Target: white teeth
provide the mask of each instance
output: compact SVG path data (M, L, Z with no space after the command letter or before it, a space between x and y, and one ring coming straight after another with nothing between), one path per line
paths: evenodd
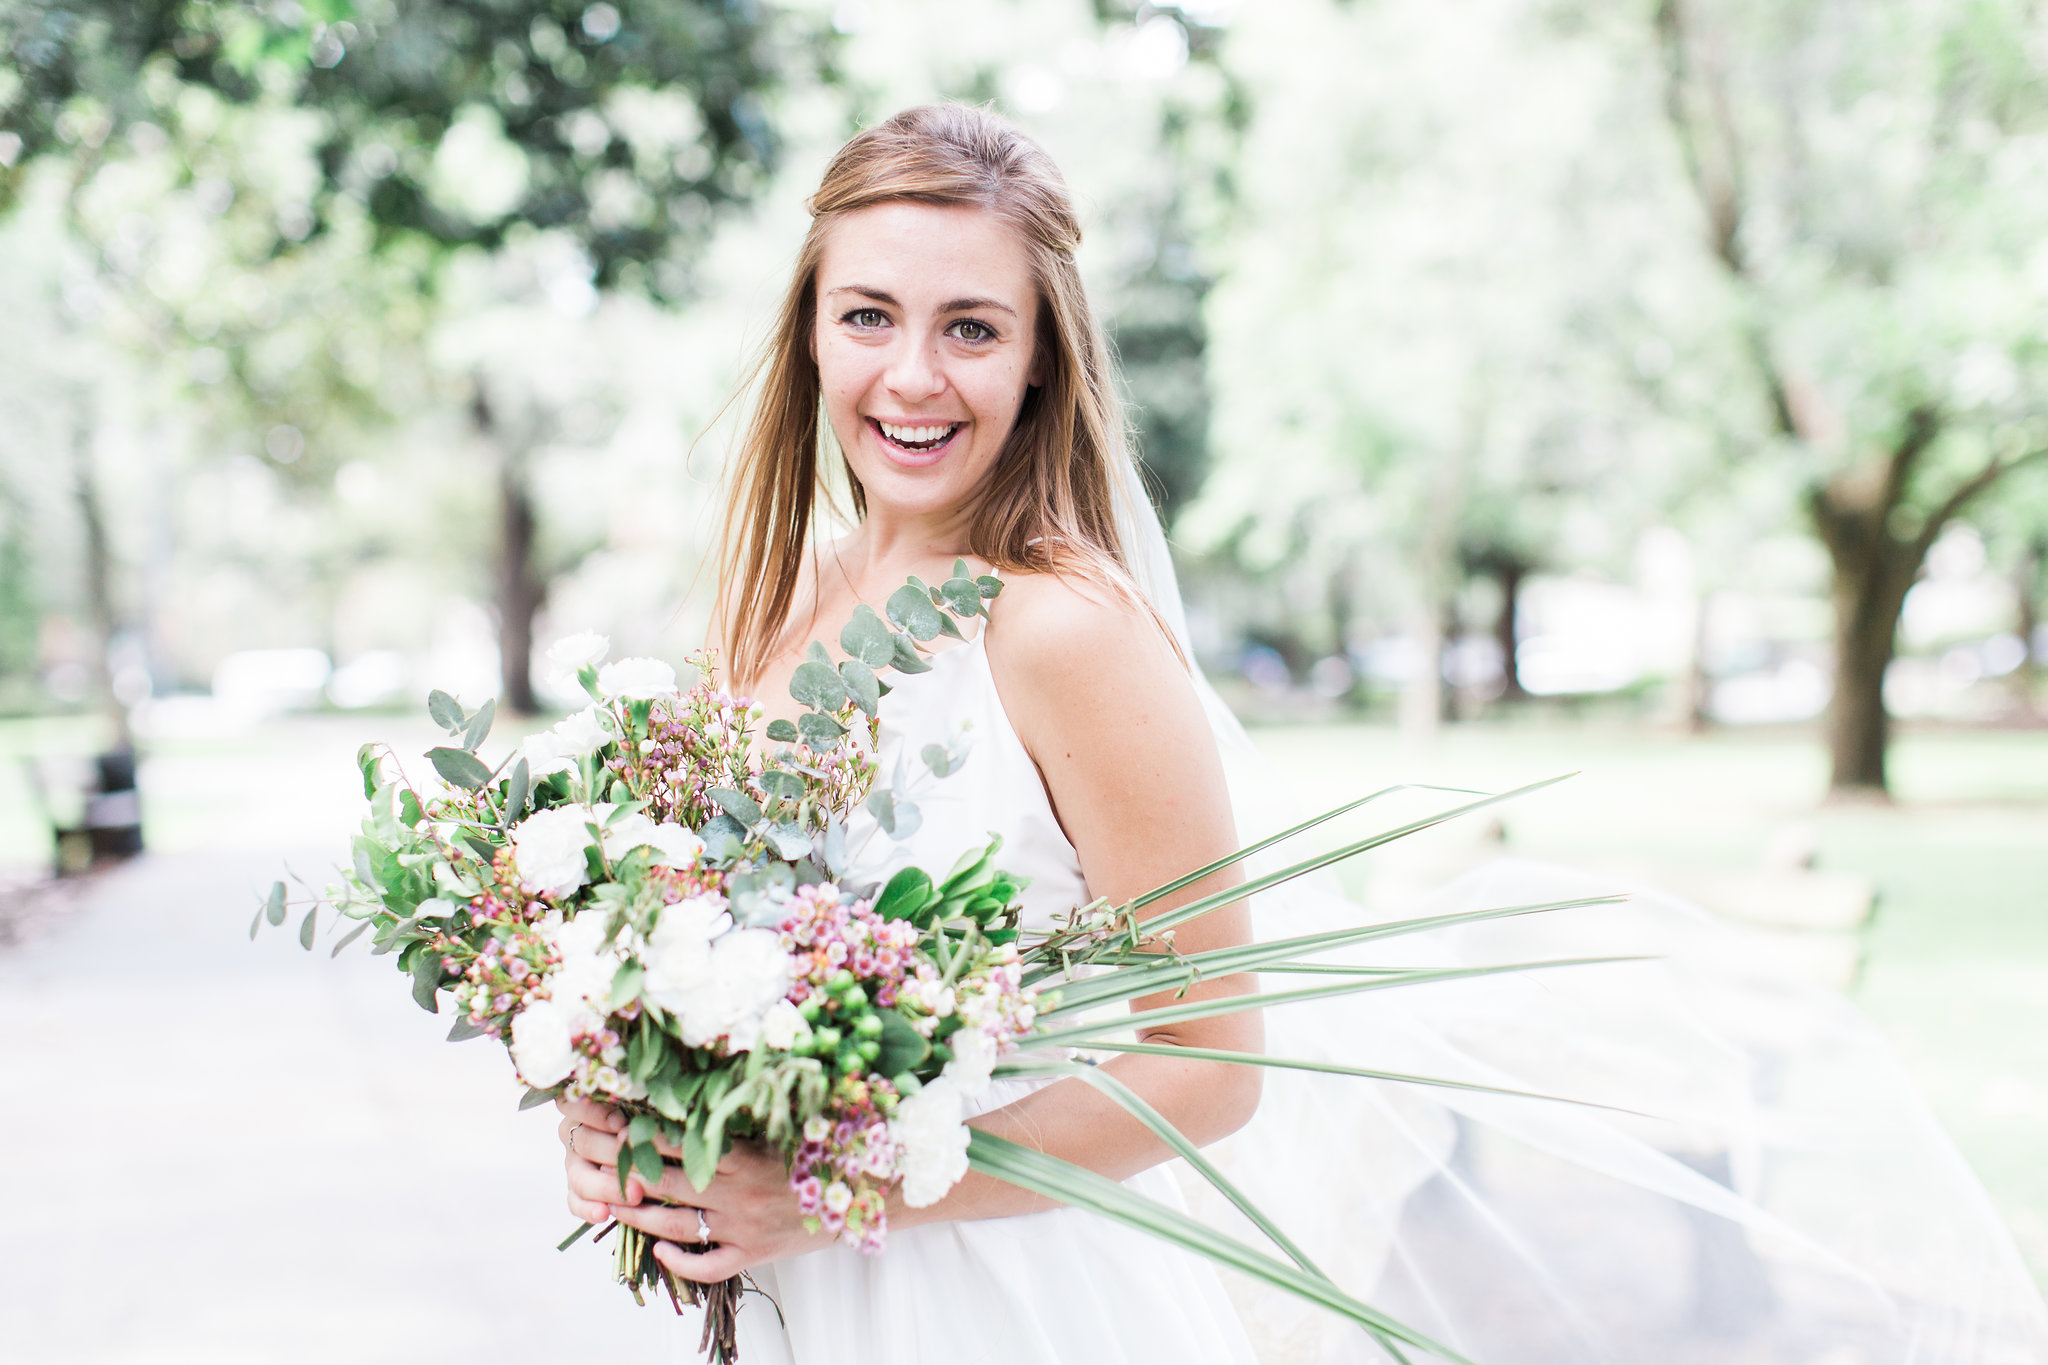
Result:
M947 437L954 428L954 424L930 426L901 426L878 421L877 425L886 437L901 444L915 445L935 443Z

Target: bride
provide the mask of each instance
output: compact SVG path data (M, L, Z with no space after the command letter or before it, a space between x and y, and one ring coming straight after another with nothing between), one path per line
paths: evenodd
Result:
M1573 1361L1746 1361L1809 1365L2048 1359L2042 1306L1981 1190L1897 1076L1867 1024L1841 1003L1728 963L1699 915L1653 896L1550 926L1436 937L1397 964L1652 951L1660 961L1276 1010L1134 1029L1156 1045L1265 1053L1362 1066L1462 1081L1470 1090L1273 1071L1211 1061L1125 1053L1104 1064L1221 1163L1345 1287L1487 1365ZM882 705L882 771L934 744L965 755L957 773L913 786L920 822L885 834L864 811L849 832L857 883L910 861L940 867L994 830L1005 867L1029 876L1027 928L1101 895L1117 902L1223 856L1276 819L1246 772L1251 746L1192 666L1166 545L1131 464L1112 363L1075 269L1080 227L1062 180L1043 151L992 113L948 104L910 110L853 138L828 166L764 369L762 397L735 468L716 634L731 686L794 718L786 684L810 642L915 575L939 582L963 556L1003 577L988 627L899 680ZM1389 1360L1354 1326L1221 1277L1190 1253L975 1173L930 1207L891 1206L888 1252L868 1257L804 1231L779 1158L739 1148L700 1195L673 1165L658 1186L616 1179L618 1115L586 1102L563 1103L570 1211L593 1224L616 1218L664 1239L656 1254L680 1277L709 1283L746 1271L763 1290L740 1313L740 1357L750 1365L986 1361L1036 1365ZM1092 1086L997 1081L973 1123L1179 1203L1166 1145ZM1359 919L1358 906L1310 887L1190 921L1175 946L1197 951ZM1508 865L1450 887L1419 914L1584 895L1584 878ZM851 530L824 545L818 499L836 489L851 501ZM1224 872L1148 909L1158 914L1234 880ZM1249 977L1198 984L1198 998L1250 994ZM1519 1089L1596 1101L1606 1109L1499 1093Z

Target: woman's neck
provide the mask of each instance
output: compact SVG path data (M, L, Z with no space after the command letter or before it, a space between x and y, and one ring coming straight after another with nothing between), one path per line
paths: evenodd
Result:
M937 516L905 516L872 506L860 524L840 543L837 557L857 597L865 599L878 590L884 594L913 573L930 578L936 566L949 566L955 558L969 555L969 515L963 511Z

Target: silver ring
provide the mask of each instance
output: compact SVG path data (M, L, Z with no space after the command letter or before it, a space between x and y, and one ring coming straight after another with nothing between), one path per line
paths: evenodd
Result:
M578 1131L583 1125L578 1121L572 1123L566 1139L566 1146L572 1154L576 1154L575 1143L575 1138Z
M705 1209L696 1209L698 1229L698 1238L700 1245L709 1245L712 1241L712 1236L705 1217Z

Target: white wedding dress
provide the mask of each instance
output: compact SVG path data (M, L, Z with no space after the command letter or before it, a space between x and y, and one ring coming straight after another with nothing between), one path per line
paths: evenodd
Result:
M1076 1209L1057 1209L1028 1215L893 1230L884 1254L873 1256L837 1246L767 1266L754 1277L781 1310L749 1294L739 1320L740 1365L1252 1365L1254 1356L1217 1276L1205 1260ZM1002 835L999 867L1032 878L1022 898L1028 928L1049 929L1055 916L1089 900L1075 851L1056 820L1034 766L1006 719L980 637L934 655L930 673L890 677L894 689L882 702L884 781L901 769L897 790L916 804L923 821L907 840L891 840L864 810L849 824L850 885L880 880L908 862L945 874L962 852ZM916 756L931 742L966 749L965 767L940 780ZM1176 1182L1157 1167L1128 1183L1142 1194L1179 1205ZM975 1112L1000 1107L1032 1088L1024 1081L997 1081Z
M1367 944L1339 956L1379 966L1446 966L1640 954L1651 960L1406 987L1267 1011L1269 1053L1590 1101L1592 1105L1305 1072L1269 1071L1258 1117L1210 1155L1342 1288L1482 1365L2031 1365L2048 1362L2048 1311L1983 1189L1928 1113L1870 1022L1835 994L1761 971L1710 916L1655 893L1564 870L1505 861L1453 882L1405 917L1630 892L1627 904L1508 919ZM742 1365L1211 1365L1348 1365L1392 1359L1356 1326L1091 1214L1068 1210L898 1230L880 1257L835 1247L765 1267L756 1278L780 1308L750 1294L739 1316ZM896 677L881 709L883 780L904 785L923 822L906 840L890 840L863 811L850 828L856 881L876 880L910 861L941 873L993 831L1004 838L999 864L1034 879L1023 900L1033 928L1090 899L1074 853L1003 707L980 639L937 653L930 673ZM1247 841L1285 825L1247 736L1197 674ZM1187 634L1165 544L1133 474L1121 488L1125 540L1140 584L1185 645ZM1310 879L1256 897L1255 932L1266 940L1360 923L1366 911ZM1132 1180L1142 1193L1176 1205L1184 1183L1195 1213L1268 1251L1237 1211L1171 1169ZM917 758L928 743L968 747L963 767L937 780ZM695 1360L696 1322L683 1320L677 1358ZM983 1107L1007 1103L1025 1087L1005 1082Z

